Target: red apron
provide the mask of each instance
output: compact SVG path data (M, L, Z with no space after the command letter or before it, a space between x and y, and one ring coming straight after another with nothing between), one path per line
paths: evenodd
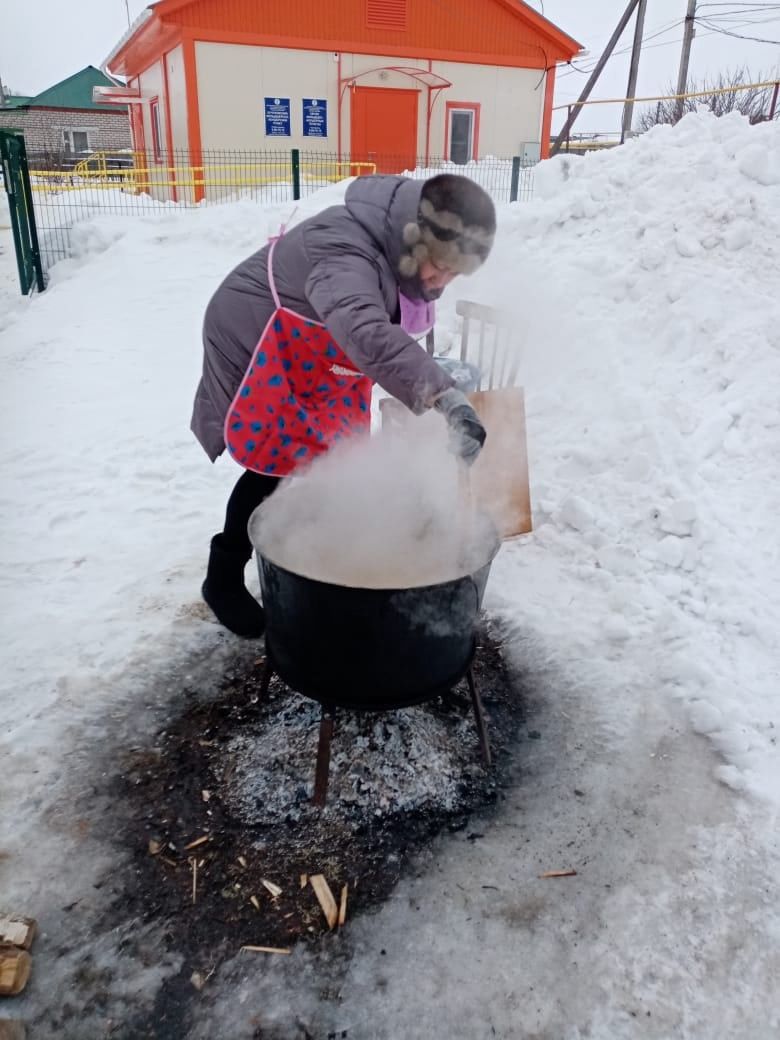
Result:
M369 432L372 381L356 369L330 335L326 327L282 306L276 290L272 268L273 254L277 239L271 239L268 257L268 278L276 309L266 325L247 371L226 416L224 434L230 455L246 469L275 476L289 476L345 437Z

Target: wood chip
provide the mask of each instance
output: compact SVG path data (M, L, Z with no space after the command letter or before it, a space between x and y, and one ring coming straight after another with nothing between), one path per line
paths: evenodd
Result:
M26 985L30 975L32 960L28 952L13 946L0 947L0 996L14 996L22 992Z
M211 797L211 793L209 790L203 789L201 793L203 802L209 802Z
M153 856L157 855L161 852L163 847L163 843L155 839L150 838L148 844L148 850L149 854Z
M193 905L196 901L197 895L197 875L198 867L197 860L193 858L190 860L192 871L192 897Z
M193 972L191 976L190 980L192 984L198 991L202 990L205 984L205 977L199 972Z
M12 1020L4 1018L0 1018L0 1040L26 1040L28 1034L25 1026L23 1022L17 1019Z
M238 863L244 868L248 867L247 866L247 862L246 858L242 855L238 856Z
M336 925L338 920L338 908L331 890L323 874L311 875L309 880L328 923L329 929L333 929Z
M341 892L340 903L338 918L338 924L340 928L345 924L347 907L348 887L346 883L343 887Z
M305 888L308 882L308 874L300 874L300 887L301 889Z
M256 952L273 954L288 955L292 952L290 948L279 948L262 946L248 945L240 946L240 951Z
M265 879L261 879L261 882L274 899L281 895L283 890L277 885L274 883Z
M575 876L577 875L577 871L573 869L568 869L564 870L558 870L548 871L538 875L541 878L553 878Z
M28 950L30 949L36 930L36 923L34 919L16 915L6 915L0 914L0 944L5 944Z
M250 896L250 901L255 908L259 911L260 909L260 905L259 898L254 894Z
M189 843L183 847L183 850L186 851L196 848L210 840L210 835L205 835Z

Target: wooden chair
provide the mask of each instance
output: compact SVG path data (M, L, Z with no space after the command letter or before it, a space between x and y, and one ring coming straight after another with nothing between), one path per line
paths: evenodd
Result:
M458 360L476 368L481 373L480 386L468 396L488 430L486 446L469 474L474 501L492 515L502 539L530 532L532 525L527 453L524 396L522 388L516 385L521 359L521 349L517 333L517 325L505 312L472 301L458 300L455 311L463 319ZM383 429L401 428L411 420L411 413L394 398L386 398L379 403ZM435 356L433 336L431 332L426 339L426 350Z
M459 300L456 304L456 313L463 319L460 344L460 360L475 365L481 374L480 390L490 390L515 386L521 359L521 348L518 337L517 324L507 313L486 305L467 300Z

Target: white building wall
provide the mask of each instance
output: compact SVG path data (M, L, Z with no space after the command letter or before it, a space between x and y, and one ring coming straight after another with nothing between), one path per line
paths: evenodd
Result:
M156 62L138 76L138 84L141 96L146 100L142 106L145 144L150 158L153 162L152 149L152 132L149 101L157 96L159 100L161 127L162 145L165 149L166 132L165 125L165 114L162 66L160 62Z
M492 155L505 158L519 154L524 143L539 142L544 98L545 80L541 70L442 62L433 62L433 71L452 82L453 86L441 92L435 104L431 124L431 155L444 156L446 102L480 103L479 139L478 144L480 157Z
M172 168L176 165L173 157L168 154L168 135L163 58L145 70L138 78L138 85L144 102L141 106L143 118L146 153L146 163L138 181L139 189L161 200L168 200L192 198L192 189L179 187L174 190L174 181L191 180L190 170L182 169L180 173ZM181 69L181 95L176 106L171 105L171 127L181 126L182 120L186 128L186 97L183 78L183 63L180 56L178 64ZM151 101L157 97L160 126L161 162L155 159L151 118ZM187 166L187 160L183 155L179 160L182 166Z
M188 133L186 86L182 48L178 46L168 53L165 57L168 87L172 135L173 150L187 150L189 146Z
M335 153L337 149L337 64L332 53L237 45L196 42L195 51L202 146L204 150L229 149L254 151L299 148ZM290 98L290 136L265 136L265 96ZM302 98L327 99L328 138L303 137Z
M298 148L313 151L336 153L338 145L338 84L339 64L332 52L327 52L195 42L202 147L206 150L219 149L265 150ZM445 144L446 101L480 103L479 154L506 157L517 154L525 143L539 141L544 95L544 78L539 70L434 61L432 71L452 82L453 86L440 92L434 106L430 130L430 156L442 157ZM356 54L341 54L341 78L356 77L356 85L419 90L417 154L425 155L428 87L406 75L381 67L399 66L429 69L428 59ZM291 136L265 136L264 97L290 98ZM303 136L302 98L328 99L328 134L326 139ZM350 151L350 89L345 90L342 115L342 151ZM175 103L186 112L186 102L183 97Z

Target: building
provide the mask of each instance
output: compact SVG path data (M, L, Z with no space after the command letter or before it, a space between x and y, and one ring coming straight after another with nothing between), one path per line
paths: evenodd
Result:
M516 0L304 0L297 5L284 0L162 0L146 9L108 57L104 66L112 75L127 78L127 89L112 94L117 103L130 104L134 149L164 167L166 155L188 155L193 167L208 166L218 152L299 149L331 154L334 158L374 163L380 172L401 170L443 158L458 163L489 156L523 155L529 162L547 155L556 64L569 61L581 49L578 43L529 6Z
M116 87L114 81L92 65L87 67L32 98L6 96L0 107L0 129L18 129L23 132L28 156L34 159L39 157L56 162L62 159L75 159L95 151L116 151L130 149L132 144L127 107L122 105L97 103L93 100L93 87Z

